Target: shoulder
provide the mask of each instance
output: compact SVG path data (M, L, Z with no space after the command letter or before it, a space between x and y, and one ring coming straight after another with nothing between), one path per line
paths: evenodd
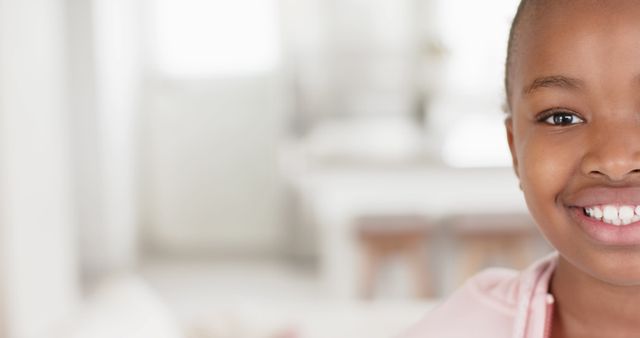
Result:
M483 271L469 280L449 298L439 306L429 312L422 320L400 337L405 338L435 337L444 338L475 337L480 338L489 337L494 338L511 337L515 326L519 321L515 318L520 315L519 310L524 299L533 295L538 284L543 284L538 292L546 293L546 286L548 282L548 271L550 266L554 265L554 257L550 256L538 262L521 272L507 269L493 268Z
M469 280L447 300L432 310L419 322L406 333L402 338L430 337L450 338L469 337L472 332L475 337L481 338L482 334L489 333L494 337L507 337L502 332L506 333L512 331L510 325L513 321L515 304L514 290L517 286L515 282L517 272L509 270L496 268L483 271Z

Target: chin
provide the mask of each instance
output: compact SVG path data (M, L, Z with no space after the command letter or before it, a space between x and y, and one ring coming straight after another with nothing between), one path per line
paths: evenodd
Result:
M591 276L603 282L612 286L623 287L636 287L640 286L640 275L637 274L633 276L622 274L617 274L615 272L611 273L601 276L595 275Z
M589 259L581 264L574 266L594 278L610 285L624 287L640 286L640 253L637 252L638 249L630 251L618 249L611 252L603 253L595 253L596 257Z

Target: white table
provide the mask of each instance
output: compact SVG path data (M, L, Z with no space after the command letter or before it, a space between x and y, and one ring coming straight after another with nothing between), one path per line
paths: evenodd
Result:
M320 237L320 249L322 276L332 295L342 298L352 298L357 296L358 263L359 259L353 219L359 215L393 213L421 214L438 219L449 215L465 213L501 212L510 213L527 211L524 199L518 187L517 179L511 168L489 169L458 169L425 167L419 168L410 168L377 170L357 168L325 169L308 170L294 177L292 181L313 215Z

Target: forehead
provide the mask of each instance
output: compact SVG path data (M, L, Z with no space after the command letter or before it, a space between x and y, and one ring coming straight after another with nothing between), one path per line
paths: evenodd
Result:
M588 0L556 1L543 1L525 12L519 29L517 46L513 56L512 90L516 96L522 95L533 82L543 77L564 76L578 81L586 86L592 86L609 82L617 83L636 80L636 76L640 73L640 1L598 1ZM561 81L550 84L567 85Z

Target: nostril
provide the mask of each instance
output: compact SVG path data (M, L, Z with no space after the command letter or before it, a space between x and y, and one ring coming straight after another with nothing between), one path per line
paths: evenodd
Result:
M595 151L585 155L582 159L580 165L580 169L584 175L597 179L600 178L606 178L614 181L623 180L626 176L640 177L640 150L637 155L631 156L622 145L619 147L609 147L597 152Z
M604 177L610 180L616 181L625 179L625 177L632 176L639 176L640 174L640 169L634 169L629 171L625 174L623 174L616 176L609 172L597 170L593 170L589 172L589 175L595 178L600 178Z

